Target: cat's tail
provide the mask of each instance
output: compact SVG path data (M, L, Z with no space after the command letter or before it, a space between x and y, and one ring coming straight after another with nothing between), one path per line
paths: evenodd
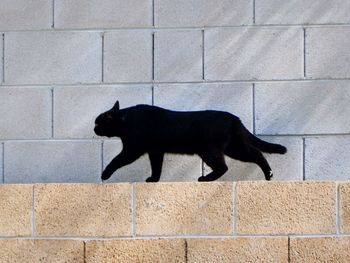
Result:
M267 153L271 153L284 154L287 152L287 148L285 146L278 144L267 142L255 136L254 134L250 133L250 131L244 127L244 126L241 122L241 127L243 128L243 132L245 135L245 136L249 143L263 152Z
M252 145L257 148L263 152L268 153L273 153L284 154L287 152L287 148L285 146L278 144L270 143L262 140L251 134L250 139Z

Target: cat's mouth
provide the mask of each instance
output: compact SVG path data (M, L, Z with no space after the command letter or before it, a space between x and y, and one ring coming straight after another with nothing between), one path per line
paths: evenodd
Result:
M102 132L99 126L97 124L94 129L95 134L101 136L103 136Z

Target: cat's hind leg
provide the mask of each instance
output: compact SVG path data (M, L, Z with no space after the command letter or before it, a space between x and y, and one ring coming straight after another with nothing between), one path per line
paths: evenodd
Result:
M270 166L260 150L249 144L244 142L235 142L233 145L231 142L225 151L226 155L234 159L239 160L245 162L251 162L257 164L262 170L264 174L266 180L270 180L273 176L273 174Z
M213 181L221 177L228 169L227 165L226 165L223 153L219 151L213 151L207 153L199 154L199 155L202 159L212 170L212 172L205 176L198 177L198 181Z
M151 165L152 171L152 173L151 177L147 178L146 181L147 182L158 182L160 178L161 174L163 161L164 155L164 153L157 153L152 152L148 153Z

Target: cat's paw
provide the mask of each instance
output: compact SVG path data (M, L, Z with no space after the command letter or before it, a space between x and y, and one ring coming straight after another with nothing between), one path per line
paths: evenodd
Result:
M270 179L273 178L273 172L270 170L268 175L265 176L266 180L268 181L272 180Z
M158 179L156 179L152 177L148 177L146 180L146 182L154 182L152 183L157 182L160 180Z
M202 176L198 178L198 182L205 182L209 181L207 177L206 176Z
M108 179L112 176L113 173L109 172L108 170L104 170L101 176L101 180L104 181Z

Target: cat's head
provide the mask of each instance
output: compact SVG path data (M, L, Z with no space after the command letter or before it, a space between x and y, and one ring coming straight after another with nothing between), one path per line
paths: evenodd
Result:
M109 137L120 136L120 132L121 117L119 105L119 101L117 101L113 107L109 110L99 115L95 120L95 126L94 131L96 135Z

